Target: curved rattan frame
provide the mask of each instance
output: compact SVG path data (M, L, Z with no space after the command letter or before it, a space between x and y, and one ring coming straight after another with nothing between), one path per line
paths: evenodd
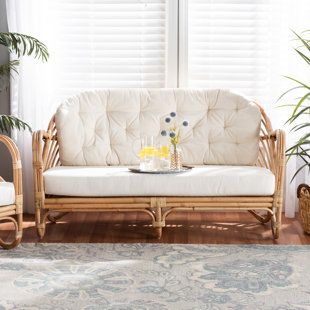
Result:
M259 150L259 157L256 165L267 168L274 173L276 180L276 186L274 195L259 197L255 196L241 197L118 197L68 197L52 196L46 195L44 191L43 172L48 169L55 166L60 165L59 154L59 148L57 140L57 131L54 116L48 126L48 131L38 131L33 134L33 156L35 199L36 213L36 223L39 236L43 238L45 231L47 218L51 221L55 222L60 217L68 212L85 212L108 211L126 212L139 211L144 212L150 216L154 228L156 229L157 235L160 239L167 216L173 212L184 211L209 211L213 210L228 211L249 211L258 220L262 223L266 223L270 221L274 238L278 238L281 225L281 218L283 199L283 189L285 158L285 134L283 130L277 130L273 131L270 121L262 107L257 103L262 115ZM60 212L55 215L50 214L55 211Z
M5 249L10 249L15 247L21 242L23 229L23 203L22 180L22 168L20 156L18 149L14 142L8 137L0 134L0 143L2 143L6 146L10 153L12 159L13 177L13 182L15 190L15 204L4 206L0 206L0 221L9 221L13 223L15 228L15 239L11 242L6 242L0 239L0 245ZM0 177L0 182L4 182L4 178Z

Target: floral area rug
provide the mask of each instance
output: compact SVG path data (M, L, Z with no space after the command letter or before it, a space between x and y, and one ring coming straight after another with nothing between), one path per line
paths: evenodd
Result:
M40 244L24 244L11 251L0 250L0 309L42 309L46 310L73 309L153 310L166 309L266 309L290 310L295 309L310 309L310 246L246 246L224 245L135 244Z

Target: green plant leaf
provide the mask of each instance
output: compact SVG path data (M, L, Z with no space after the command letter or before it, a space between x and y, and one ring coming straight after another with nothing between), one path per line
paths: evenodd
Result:
M297 52L310 66L310 61L309 57L308 57L303 53L301 52L297 49L294 50Z
M294 107L297 105L295 104L282 104L284 105L279 105L275 107L277 108L290 107ZM302 108L306 106L301 106Z
M296 89L303 88L305 87L303 86L297 86L293 87L285 92L278 98L276 102L278 102L286 95L292 91Z
M17 60L13 60L6 64L0 65L0 75L9 75L13 70L15 73L19 73L18 72L17 68L19 64L19 61Z
M310 47L308 42L306 42L308 41L304 39L294 31L293 32L297 38L301 41L308 51L310 51Z
M306 148L308 149L302 149L302 151L298 151L298 150L294 153L295 152L291 153L289 154L293 156L306 155L310 157L308 154L308 153L310 150L310 148Z
M310 144L310 140L302 141L299 140L296 144L286 150L287 161L297 152L298 152L298 148L301 148L301 146L308 145Z
M302 82L298 81L298 80L288 76L284 76L284 77L293 81L297 83L310 90L310 86L307 85Z
M306 99L310 96L310 92L309 92L305 94L299 101L296 105L296 106L293 111L292 116L294 116L299 108Z
M31 127L26 123L20 119L14 116L8 115L0 115L0 131L3 132L9 133L9 130L13 129L24 130L28 130L31 132L32 132Z
M296 171L291 179L290 184L298 174L298 173L304 169L306 167L310 165L307 163L305 163L305 164L298 168L297 171Z
M306 127L309 127L310 125L310 123L301 123L303 124L299 124L293 127L290 131L294 131L295 132L302 129Z
M298 113L292 116L287 120L285 124L290 123L288 124L292 124L297 118L298 120L298 117L305 113L306 113L306 111L310 109L310 107L307 106L307 107L302 108Z
M295 151L296 149L302 145L305 145L310 144L310 139L309 141L305 141L301 143L299 142L297 142L297 143L286 150L287 155L288 155L292 152L290 151Z
M40 59L44 62L48 60L49 54L47 48L42 42L35 38L24 34L16 33L4 32L0 32L0 45L4 45L8 48L10 52L12 52L16 54L18 58L25 55L32 55L36 58Z
M305 134L298 140L299 141L297 143L301 142L301 145L303 141L310 141L308 139L310 136L310 132L309 132Z

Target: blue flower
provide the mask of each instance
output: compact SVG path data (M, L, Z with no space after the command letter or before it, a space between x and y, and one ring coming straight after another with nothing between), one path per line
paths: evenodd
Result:
M176 136L175 132L171 131L173 132L170 132L169 136L171 137L169 138L174 138Z
M171 112L170 115L171 117L175 117L176 116L176 112Z
M167 131L166 130L162 130L161 132L161 136L167 136Z
M189 124L190 123L186 120L184 120L182 124L183 126L187 127Z
M165 118L165 122L168 123L172 122L171 121L171 119L172 118L169 117Z

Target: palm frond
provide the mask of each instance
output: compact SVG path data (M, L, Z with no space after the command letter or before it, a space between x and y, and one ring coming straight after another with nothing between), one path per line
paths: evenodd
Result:
M310 127L310 123L300 123L302 124L298 124L291 128L290 131L291 131L295 132L307 127Z
M278 102L285 96L292 91L297 89L304 88L303 86L296 86L294 87L293 87L286 91L278 98L276 102Z
M309 51L310 51L310 49L309 40L304 39L304 38L299 35L294 31L292 31L296 37L300 40L305 48Z
M304 107L298 111L299 112L294 115L293 115L287 120L285 124L291 124L301 116L305 114L309 113L310 108L309 106L305 106L307 107Z
M294 50L303 58L301 59L304 59L309 66L310 64L310 58L307 56L302 52L297 49Z
M13 60L5 64L1 65L0 66L0 75L9 75L12 71L16 73L18 73L17 67L18 69L19 61L17 60Z
M8 115L0 115L0 131L3 132L9 133L9 132L11 129L26 130L28 129L30 132L32 131L30 126L26 123L20 119L14 116Z
M298 110L301 106L304 101L307 100L310 95L310 92L307 93L301 98L300 99L296 105L292 113L292 116L296 115L296 114Z
M310 168L310 164L308 163L303 164L301 167L299 167L292 177L290 181L291 183L297 175L306 167Z
M290 153L290 155L295 156L299 156L301 153L301 155L305 155L309 156L308 154L310 150L309 146L308 148L304 149L300 150L302 151L296 150L296 152Z
M283 76L286 78L295 82L299 84L305 88L308 88L306 89L310 90L310 86L294 78L287 76Z
M10 52L12 52L16 54L18 58L25 55L29 56L32 55L36 58L43 61L47 61L49 54L46 46L42 42L35 38L24 34L16 33L4 32L0 32L0 45L4 45L8 48Z

